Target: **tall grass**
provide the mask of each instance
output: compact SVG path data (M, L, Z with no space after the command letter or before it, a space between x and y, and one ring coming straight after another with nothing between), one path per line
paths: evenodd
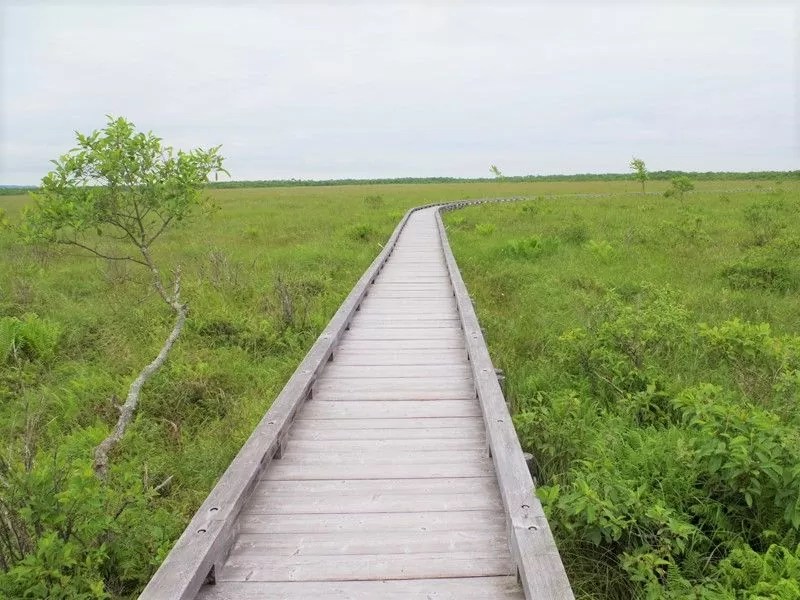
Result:
M451 243L486 330L493 360L504 370L521 441L534 455L538 488L579 598L798 598L800 569L800 435L800 301L800 196L794 187L753 193L697 193L675 198L610 195L597 198L544 198L520 204L475 206L446 216Z

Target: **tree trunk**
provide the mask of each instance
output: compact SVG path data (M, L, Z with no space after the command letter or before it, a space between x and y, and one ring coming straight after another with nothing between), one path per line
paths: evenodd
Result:
M102 479L106 478L108 465L108 454L119 443L132 419L138 404L141 390L144 385L158 370L164 364L172 347L179 336L184 326L187 314L187 306L179 302L177 292L170 304L176 314L175 322L173 328L155 359L142 369L131 385L125 402L120 408L120 414L113 432L100 443L95 450L94 469L97 475Z

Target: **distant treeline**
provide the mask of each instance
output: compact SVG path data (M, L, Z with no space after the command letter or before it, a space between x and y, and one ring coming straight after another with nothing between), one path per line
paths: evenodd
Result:
M0 196L15 195L24 194L35 190L39 188L33 186L0 186Z
M473 183L482 183L496 181L516 183L531 182L588 181L616 181L633 179L631 173L613 173L599 174L588 173L568 175L537 175L472 178L446 177L415 177L360 179L328 179L320 180L306 179L246 180L209 183L210 188L284 187L363 185L404 184ZM800 170L792 171L719 172L692 172L667 170L649 172L650 180L669 180L675 177L684 175L695 181L710 180L771 180L800 179ZM0 196L21 194L36 190L37 186L0 186Z
M308 180L300 179L215 182L209 185L213 188L270 187L358 185L463 183L482 183L496 181L517 183L528 182L589 181L601 180L606 181L632 180L631 173L618 173L596 174L587 173L570 175L538 175L473 178L443 177L409 177L397 178ZM800 179L800 171L715 172L690 172L669 170L649 172L650 180L668 180L684 174L693 180L771 180Z

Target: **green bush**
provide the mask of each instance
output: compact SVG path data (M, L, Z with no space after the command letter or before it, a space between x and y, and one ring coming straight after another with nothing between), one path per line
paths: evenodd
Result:
M587 224L582 219L576 218L569 225L565 227L559 232L559 236L564 242L577 245L582 245L589 241L590 237L590 230Z
M764 246L775 240L786 227L785 217L786 207L781 199L751 204L744 209L744 219L750 231L752 238L752 243L757 246Z
M550 237L544 238L537 236L532 236L524 239L509 240L502 245L499 251L501 256L509 257L519 259L533 259L552 254L558 250L559 244L559 239Z
M490 223L483 223L476 225L475 230L478 234L484 237L490 236L496 231L496 226Z
M0 317L0 364L13 360L18 361L24 359L45 361L53 357L62 330L57 324L44 320L33 314L26 314L22 318L10 317Z
M374 227L368 224L361 223L352 226L346 230L346 235L350 240L357 241L369 241L373 239L376 233L376 231Z

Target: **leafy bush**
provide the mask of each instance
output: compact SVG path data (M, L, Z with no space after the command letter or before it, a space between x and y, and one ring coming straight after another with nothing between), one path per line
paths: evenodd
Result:
M589 241L590 237L590 231L588 225L581 219L576 218L572 220L572 222L560 231L559 236L563 241L570 244L581 245Z
M794 291L800 288L800 274L794 270L791 266L781 262L776 263L764 258L749 258L742 261L731 264L722 270L722 276L731 288L737 290L745 290L754 289L782 293Z
M482 236L487 237L491 235L495 232L496 228L495 224L487 223L481 223L476 226L475 230L478 234Z
M157 493L153 488L145 488L134 474L114 471L114 487L102 483L95 475L88 458L90 449L102 435L102 430L92 428L65 439L61 448L40 453L28 466L14 460L0 459L0 475L4 484L0 496L0 517L6 526L0 529L0 564L7 567L0 572L0 590L10 598L87 599L107 598L140 585L139 578L151 569L154 559L169 545L169 536L174 535L175 519L152 505Z
M694 185L688 177L684 175L672 178L670 187L664 193L664 197L669 197L676 196L682 199L685 193L694 189Z
M608 242L604 240L590 240L586 243L585 247L593 256L600 260L604 261L610 259L614 253L614 247Z
M57 324L44 320L33 314L26 314L22 318L10 317L0 317L0 364L13 360L16 361L24 359L33 360L48 360L53 356L61 331Z
M775 240L778 236L786 227L784 215L786 208L783 202L779 199L770 201L751 204L744 209L744 218L752 237L752 243L757 246L764 246Z
M551 254L557 251L559 244L558 238L541 238L538 236L532 236L524 239L510 240L502 245L500 249L500 255L508 257L522 259L532 259Z
M721 561L719 568L720 578L718 585L719 592L726 593L725 597L746 600L791 600L800 598L800 544L792 551L784 546L772 544L763 555L746 546L735 548L728 557Z
M362 223L351 226L346 232L346 236L353 241L370 241L376 234L376 230L372 225Z

